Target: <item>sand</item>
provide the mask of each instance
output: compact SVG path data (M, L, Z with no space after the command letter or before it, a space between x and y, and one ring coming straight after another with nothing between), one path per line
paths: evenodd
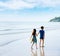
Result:
M28 35L27 33L23 34L19 35L21 34L9 35L4 35L3 37L3 34L0 38L0 56L60 56L60 30L52 30L44 32L46 33L45 36L45 47L40 47L39 44L39 36L37 37L38 43L38 49L35 49L35 46L33 46L33 51L31 48L31 44L29 39L30 37L30 32ZM22 39L19 38L22 37ZM2 39L5 38L4 40ZM8 39L8 37L9 37L9 38ZM13 39L13 37L14 37L14 38Z

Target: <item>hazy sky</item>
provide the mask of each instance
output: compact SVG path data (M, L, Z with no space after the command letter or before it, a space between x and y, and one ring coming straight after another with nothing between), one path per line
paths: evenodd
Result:
M52 18L57 17L55 16L60 16L60 0L0 0L0 21L48 21Z

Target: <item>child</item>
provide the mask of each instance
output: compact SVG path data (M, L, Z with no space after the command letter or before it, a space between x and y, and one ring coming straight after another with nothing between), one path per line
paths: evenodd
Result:
M45 38L44 34L45 36L44 26L41 26L41 29L38 34L40 34L40 46L44 47L44 36Z
M33 29L32 36L31 34L32 40L32 44L31 48L34 49L32 48L35 43L36 46L36 50L37 48L37 40L36 35L37 37L36 30L37 29Z

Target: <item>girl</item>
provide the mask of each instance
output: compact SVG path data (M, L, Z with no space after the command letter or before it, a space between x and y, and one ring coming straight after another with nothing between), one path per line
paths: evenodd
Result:
M31 48L34 49L32 48L35 43L36 46L36 50L37 48L37 40L36 35L37 37L36 30L37 29L33 29L32 36L31 34L32 40L32 44Z

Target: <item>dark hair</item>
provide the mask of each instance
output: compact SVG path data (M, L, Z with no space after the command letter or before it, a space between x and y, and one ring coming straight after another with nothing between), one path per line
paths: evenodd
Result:
M33 29L33 31L32 35L34 35L35 37L36 33L36 29Z
M41 29L44 29L44 26L41 26Z

